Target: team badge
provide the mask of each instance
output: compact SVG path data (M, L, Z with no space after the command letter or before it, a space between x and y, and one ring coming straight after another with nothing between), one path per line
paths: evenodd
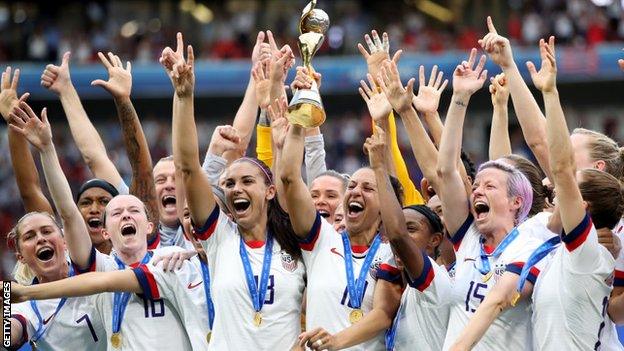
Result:
M291 255L284 251L282 251L281 254L281 259L282 267L286 270L290 272L294 272L297 268L298 264L297 260L292 257Z
M380 267L382 262L380 257L375 257L374 260L369 269L369 273L370 277L374 280L377 280L377 274L378 270Z

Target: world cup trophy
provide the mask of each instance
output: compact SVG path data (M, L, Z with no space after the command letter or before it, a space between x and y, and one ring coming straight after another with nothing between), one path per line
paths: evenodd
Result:
M312 0L303 10L299 25L300 36L298 38L298 45L301 55L304 67L306 67L311 77L313 78L313 69L311 65L312 58L321 46L325 37L324 35L328 28L330 23L329 17L325 11L315 8L316 4L316 0ZM288 108L289 112L288 119L290 123L300 125L304 127L316 127L321 125L325 121L326 117L322 102L316 82L314 80L310 89L298 89L294 94Z

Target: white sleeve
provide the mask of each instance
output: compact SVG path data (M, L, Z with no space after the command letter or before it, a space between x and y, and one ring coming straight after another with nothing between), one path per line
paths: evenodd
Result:
M299 245L301 249L304 262L307 267L312 267L317 256L324 248L329 248L332 244L332 236L338 237L340 234L336 232L331 224L329 224L317 211L315 220L312 227L306 237L302 239L299 237Z
M210 183L214 186L218 186L219 179L224 169L226 168L227 162L224 158L207 152L204 162L202 166L203 170L205 171L208 176Z
M582 221L569 233L562 236L562 241L565 246L564 255L567 264L572 265L569 268L573 271L581 273L594 273L599 267L610 266L612 271L615 265L615 261L610 253L598 241L597 233L590 216L587 212Z
M30 302L24 302L16 304L11 304L11 317L17 320L22 326L23 333L22 338L16 345L22 345L28 342L29 339L34 335L35 331L35 327L32 323L37 323L37 319L34 312L30 306Z
M220 210L218 204L216 204L212 212L204 223L199 227L193 222L193 234L201 243L208 257L210 258L215 256L216 250L226 235L230 235L236 232L236 224L232 222L224 212Z
M117 187L117 189L120 195L128 195L129 193L129 188L128 186L123 179L122 179L120 183Z
M326 153L324 147L324 143L323 134L305 137L304 147L305 149L305 156L306 178L308 186L310 186L313 180L320 174L327 170L325 161Z

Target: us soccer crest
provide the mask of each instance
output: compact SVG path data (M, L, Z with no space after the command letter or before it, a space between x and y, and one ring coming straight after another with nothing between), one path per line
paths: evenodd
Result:
M377 272L382 262L380 257L375 257L374 260L369 269L369 274L372 279L375 280L377 279Z
M284 269L290 272L294 272L296 269L298 264L297 260L292 257L291 255L284 251L282 251L281 254L281 262Z

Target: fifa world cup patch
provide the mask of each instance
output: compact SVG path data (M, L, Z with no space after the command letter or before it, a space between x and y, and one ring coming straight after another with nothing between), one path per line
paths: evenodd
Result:
M281 259L282 267L286 270L290 272L294 272L297 268L298 264L297 260L292 257L291 255L284 251L281 251Z

